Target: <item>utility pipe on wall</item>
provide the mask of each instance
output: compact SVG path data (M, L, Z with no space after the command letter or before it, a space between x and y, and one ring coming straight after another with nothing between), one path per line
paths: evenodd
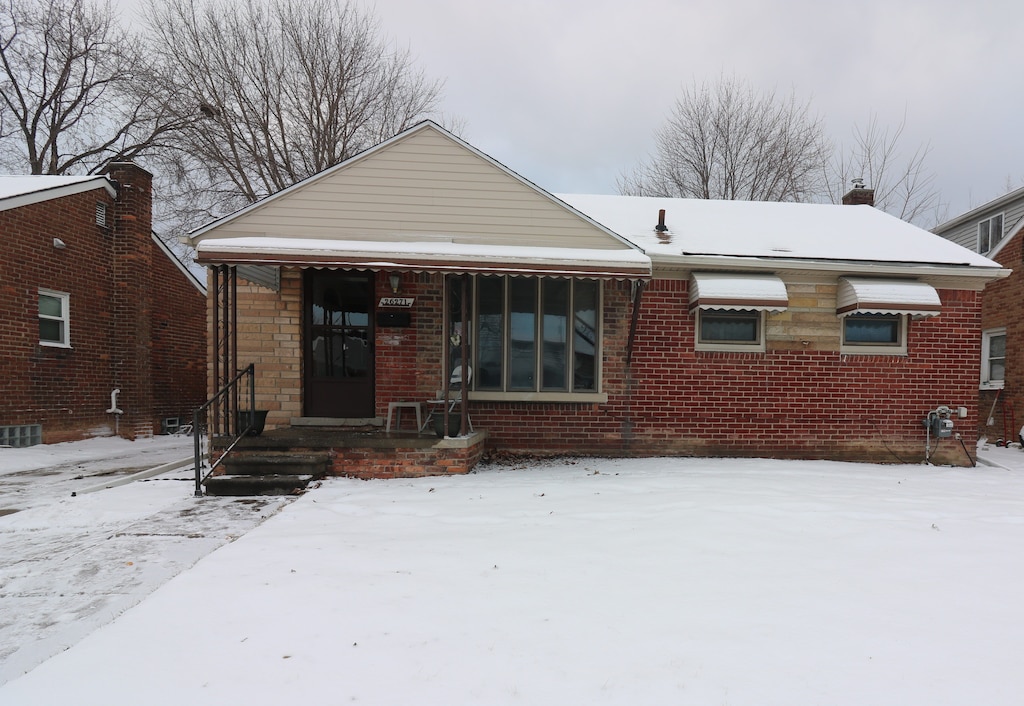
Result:
M116 388L111 391L111 399L110 408L106 410L106 413L115 414L115 436L119 436L119 420L124 411L117 407L117 398L120 392L120 388Z

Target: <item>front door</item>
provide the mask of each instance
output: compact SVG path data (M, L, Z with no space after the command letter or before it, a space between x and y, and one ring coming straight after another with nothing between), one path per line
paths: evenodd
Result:
M311 417L365 418L374 417L374 362L372 317L373 305L373 274L325 270L306 270L304 302L304 348L305 362L304 397L305 415Z

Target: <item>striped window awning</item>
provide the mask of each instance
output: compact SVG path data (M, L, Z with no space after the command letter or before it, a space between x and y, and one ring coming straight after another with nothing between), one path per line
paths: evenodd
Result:
M690 310L707 309L772 311L784 311L789 304L786 286L780 278L774 275L754 275L719 273L692 273L690 282L689 305Z
M842 316L861 313L892 314L905 314L917 317L926 317L937 316L941 311L941 301L937 292L931 285L919 281L851 278L844 277L839 279L837 298L837 315Z

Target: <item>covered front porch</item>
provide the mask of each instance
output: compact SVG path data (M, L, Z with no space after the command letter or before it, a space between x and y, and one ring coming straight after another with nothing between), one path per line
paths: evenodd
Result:
M432 123L423 123L352 159L194 232L189 240L210 272L211 390L220 390L244 365L254 365L254 404L266 414L267 438L301 449L315 438L317 448L332 448L326 472L371 477L469 471L489 439L501 439L505 448L520 438L523 417L535 417L528 433L535 448L572 443L579 410L615 426L597 406L607 403L603 360L624 355L622 317L652 273L651 259L630 243ZM433 400L454 414L442 414L439 435L430 429L387 430L387 419L396 406L408 415ZM604 433L610 445L620 443L614 430ZM433 461L420 457L430 447Z

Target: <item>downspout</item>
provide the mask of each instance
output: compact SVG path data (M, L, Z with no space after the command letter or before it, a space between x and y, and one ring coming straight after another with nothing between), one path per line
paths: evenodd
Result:
M642 295L647 283L643 280L634 280L632 284L632 312L629 335L627 343L626 368L625 372L626 378L626 387L627 409L626 415L622 425L623 440L627 448L631 445L633 424L633 405L635 389L635 381L631 365L634 350L636 333L642 302Z
M630 366L633 354L634 345L643 291L646 286L646 282L642 280L634 280L633 285L633 304L629 335L627 346L627 368Z

